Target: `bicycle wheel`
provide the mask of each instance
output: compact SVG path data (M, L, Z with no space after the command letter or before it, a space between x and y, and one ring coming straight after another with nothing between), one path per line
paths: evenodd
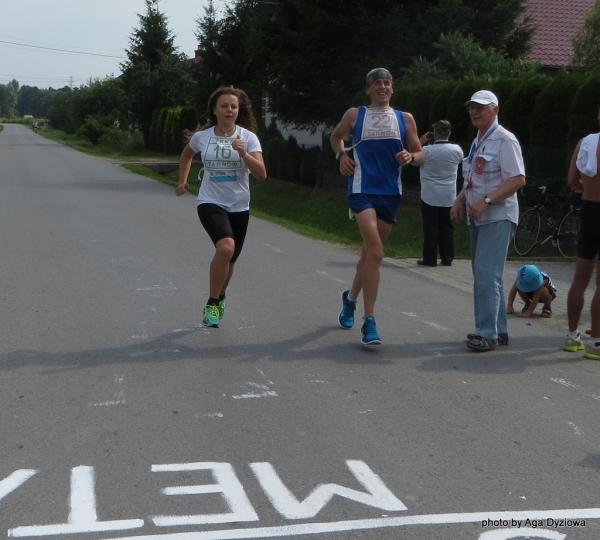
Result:
M513 240L513 246L516 253L521 256L527 255L535 247L541 228L541 218L539 210L532 208L522 213L519 219L518 225Z
M572 258L576 256L579 231L579 214L577 209L571 209L562 219L559 225L557 235L557 247L560 253L563 257Z

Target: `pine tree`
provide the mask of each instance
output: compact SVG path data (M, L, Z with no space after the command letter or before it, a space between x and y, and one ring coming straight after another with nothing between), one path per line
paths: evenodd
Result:
M128 60L121 65L123 85L128 99L128 104L132 122L142 130L145 144L148 144L150 127L153 111L159 108L187 103L191 92L192 80L185 67L185 57L179 53L174 44L174 37L168 28L166 16L159 11L157 0L146 0L146 14L138 14L141 26L134 30L130 38L130 47L126 52Z
M577 66L598 70L600 69L600 0L596 0L595 6L591 11L586 19L584 25L573 40L574 48L574 54L573 63Z

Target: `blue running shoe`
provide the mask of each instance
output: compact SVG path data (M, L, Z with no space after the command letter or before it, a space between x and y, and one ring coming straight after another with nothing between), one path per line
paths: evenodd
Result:
M382 341L380 337L377 332L375 318L372 316L367 316L364 320L361 331L362 333L362 337L361 342L366 345L380 345Z
M350 290L346 290L342 292L342 308L338 318L339 324L342 328L349 329L353 327L354 323L354 314L356 307L357 302L348 299Z
M204 308L203 324L208 327L213 327L218 328L219 324L219 305L213 305L207 304Z

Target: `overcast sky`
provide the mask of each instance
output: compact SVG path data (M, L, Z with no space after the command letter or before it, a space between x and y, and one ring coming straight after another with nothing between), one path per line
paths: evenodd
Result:
M138 14L145 13L145 0L0 0L0 83L5 84L14 78L22 85L59 88L71 84L78 87L92 79L121 74L119 64L123 61L133 29L139 27ZM193 56L197 43L194 33L197 28L196 19L204 16L207 0L159 0L159 9L167 16L169 29L175 36L175 44L186 56ZM86 52L95 54L75 54L48 50L44 48ZM215 5L219 13L224 2L216 0ZM109 55L117 58L95 55Z

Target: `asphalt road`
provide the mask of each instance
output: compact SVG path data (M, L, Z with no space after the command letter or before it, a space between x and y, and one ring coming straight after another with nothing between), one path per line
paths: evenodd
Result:
M196 218L194 197L176 198L170 187L130 173L107 160L90 157L47 140L21 126L7 125L0 139L0 536L51 539L222 540L235 538L500 540L509 538L600 539L600 426L600 364L559 350L564 327L564 298L572 270L571 264L548 264L545 268L560 284L554 319L510 319L511 346L484 355L465 352L464 336L473 329L468 260L435 269L417 267L413 261L385 261L378 307L378 324L385 344L373 351L359 346L359 329L338 329L339 292L350 283L356 256L352 251L297 235L254 218L229 292L226 316L219 330L200 327L212 246ZM512 279L516 262L507 266L507 279Z

